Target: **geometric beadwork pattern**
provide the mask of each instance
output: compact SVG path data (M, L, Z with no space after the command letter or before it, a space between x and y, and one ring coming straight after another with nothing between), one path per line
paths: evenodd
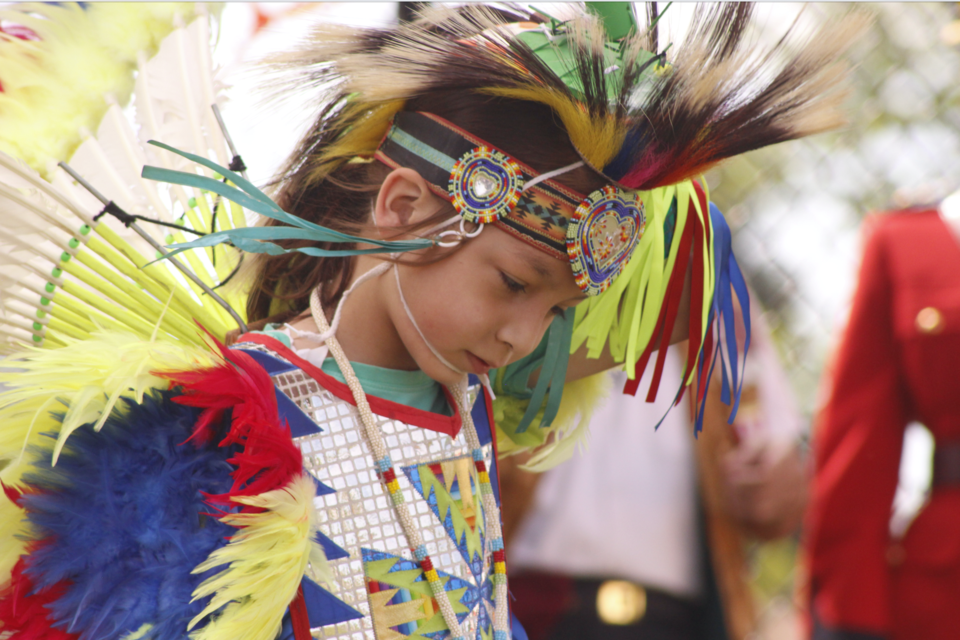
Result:
M628 263L645 229L646 221L644 203L637 192L626 192L608 185L589 195L578 207L567 228L567 249L576 284L589 296L595 296L605 291Z
M398 557L390 554L362 548L363 563L377 640L398 640L403 638L441 640L449 639L449 632L425 575L418 562ZM478 603L480 596L480 589L470 583L443 572L437 571L461 623Z
M378 640L407 636L398 625L388 624L400 636L376 634L372 609L381 608L379 618L388 621L410 615L414 605L402 606L403 586L381 579L387 590L371 592L364 566L364 553L379 553L419 567L406 540L362 434L356 408L321 388L313 378L297 368L272 374L273 383L319 427L322 431L293 439L303 454L304 467L319 483L334 490L313 499L319 532L349 555L328 560L335 582L321 585L343 603L362 613L364 617L313 629L313 637L340 640ZM427 495L435 498L433 505L424 498L422 474L418 490L406 472L397 476L403 498L420 532L433 564L449 589L452 581L465 589L460 600L452 599L466 637L479 639L493 637L489 621L491 608L489 578L492 567L482 560L471 566L466 557L488 558L492 552L482 538L484 529L476 473L463 433L455 437L375 415L394 468L428 470L433 478L428 480ZM445 624L433 633L428 626L419 636L433 640L445 638ZM423 623L433 618L423 603L418 604L424 617L402 623ZM483 447L485 464L492 468L492 444ZM470 459L469 472L456 460ZM319 578L309 566L306 574L319 583ZM264 350L260 345L243 345L244 349ZM476 398L479 388L471 388L471 399ZM389 599L381 594L398 589ZM441 505L448 509L441 521ZM454 522L454 511L460 514Z
M484 564L483 551L485 547L484 528L485 524L476 468L472 456L467 456L434 463L403 467L404 472L420 495L424 497L469 566L476 580L481 580Z
M500 152L484 146L479 146L466 153L456 162L450 175L448 187L454 207L464 220L478 224L489 224L509 214L519 201L523 180L519 166L511 158Z

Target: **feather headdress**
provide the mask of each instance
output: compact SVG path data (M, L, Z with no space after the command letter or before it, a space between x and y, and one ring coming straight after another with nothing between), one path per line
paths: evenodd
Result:
M374 153L392 118L408 99L435 91L466 90L543 103L556 113L582 158L609 179L631 189L645 189L677 183L732 155L836 127L843 122L838 109L844 68L837 56L867 22L858 14L830 23L805 44L785 39L770 51L758 51L743 42L752 8L747 2L699 6L690 33L667 66L664 55L649 49L655 41L652 30L633 28L618 42L611 41L609 23L590 10L562 23L513 7L510 14L481 5L429 8L415 21L386 31L321 25L300 52L273 59L278 69L298 77L300 86L326 89L324 104L338 116L317 121L335 132L336 143L311 150L308 161L319 179L340 162ZM295 85L281 74L284 88Z
M545 401L542 424L549 424L558 411L567 353L584 346L593 358L607 349L629 369L631 393L660 336L671 336L688 271L692 282L690 345L684 383L698 382L697 398L703 399L713 358L720 353L728 393L737 391L739 376L725 354L736 354L737 342L716 348L712 323L731 318L733 295L746 305L746 291L733 256L717 240L730 241L718 212L711 212L705 188L691 179L727 156L807 135L840 125L842 64L837 57L867 20L856 13L828 25L806 43L785 38L767 52L746 45L744 35L752 7L742 4L698 7L690 35L670 62L656 48L655 29L637 29L627 2L584 11L565 23L512 7L506 11L480 5L426 9L415 21L384 30L322 26L299 53L274 59L280 88L311 87L321 92L320 114L282 174L281 181L296 177L300 189L323 182L344 164L374 157L392 166L405 166L403 155L430 161L414 169L450 172L450 185L455 185L456 158L437 151L438 131L455 131L440 145L481 144L455 124L433 117L434 125L402 114L412 100L440 99L458 91L548 106L584 163L613 190L631 190L643 204L642 229L617 271L590 294L572 320L557 320L535 362L542 370L537 390L526 390L529 363L520 363L517 392L530 395L530 406L517 430L522 433ZM556 244L556 230L570 229L575 216L554 207L539 206L531 229L519 231L535 238L535 246ZM282 237L275 229L235 232L185 245L195 247L230 236L251 246L257 233L265 240ZM656 394L663 363L663 353L657 355L650 397ZM437 194L447 194L441 180L428 179ZM389 145L405 147L396 153L386 151Z
M687 273L691 272L693 287L686 383L699 382L698 399L703 397L713 354L737 353L736 343L716 348L711 324L724 318L732 323L732 296L745 303L746 290L733 256L716 242L730 234L716 228L705 189L690 180L725 158L768 145L809 135L840 125L844 64L838 57L869 20L859 13L828 24L806 42L786 36L767 51L748 45L745 35L752 8L746 3L699 5L688 36L669 61L657 45L656 27L637 28L628 3L587 3L587 9L564 23L514 6L504 10L478 5L427 9L413 22L382 30L322 26L298 53L274 59L281 85L320 89L322 112L286 171L319 183L344 163L374 155L408 101L462 91L547 105L562 126L581 159L605 182L619 188L638 191L646 207L646 230L619 276L608 289L578 307L575 320L551 330L541 351L506 374L505 387L532 400L516 431L521 434L542 407L544 425L557 414L566 360L559 351L584 347L595 358L606 348L629 369L631 392L659 337L671 335ZM739 378L731 361L722 362L728 391L736 392ZM526 390L527 374L542 365L538 390ZM650 396L655 395L664 360L658 355Z

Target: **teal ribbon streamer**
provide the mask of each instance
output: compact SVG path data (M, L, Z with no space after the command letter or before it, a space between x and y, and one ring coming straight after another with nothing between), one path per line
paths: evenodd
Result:
M257 214L282 222L288 226L249 227L215 232L189 242L169 245L173 250L164 257L171 257L189 249L213 246L228 242L245 252L277 255L294 251L315 257L337 257L383 253L400 253L432 247L432 241L424 239L405 241L386 241L360 237L336 231L302 219L284 211L257 187L238 174L201 156L185 152L156 141L148 141L152 145L165 149L210 169L237 185L239 189L225 182L201 175L146 165L142 171L142 178L195 188L215 193ZM361 243L374 246L368 249L322 249L318 247L306 247L286 249L269 240L291 239L344 244Z
M574 314L572 310L554 319L546 335L533 353L506 368L502 388L509 394L518 397L530 397L530 402L515 432L522 433L528 429L542 406L544 411L540 424L541 428L548 427L556 417L562 396L569 358L569 353L574 323ZM527 381L531 373L539 366L540 374L532 393L527 386Z

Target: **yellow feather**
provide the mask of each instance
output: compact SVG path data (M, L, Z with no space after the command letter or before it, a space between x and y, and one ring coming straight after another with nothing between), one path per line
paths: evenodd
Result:
M75 4L24 3L0 11L0 19L28 27L40 37L41 41L27 41L8 37L0 41L0 123L0 150L24 160L37 171L46 173L49 160L68 160L81 141L80 129L96 130L109 105L106 96L112 96L120 105L128 101L132 91L138 51L153 56L163 37L173 30L176 16L188 19L197 13L192 3L88 3L85 8Z
M144 623L140 628L133 632L125 636L124 636L122 640L140 640L148 635L148 633L152 630L153 626L152 624Z
M250 497L234 498L235 502L264 509L262 513L228 514L220 520L231 526L240 528L229 544L213 552L207 560L195 568L194 574L225 565L226 569L201 583L192 596L195 600L212 594L211 603L189 623L189 630L210 613L223 609L212 621L190 636L195 640L272 640L279 632L284 613L295 595L308 564L329 583L332 579L322 547L315 542L316 520L313 507L316 485L310 476L305 473L283 488Z
M27 448L42 444L42 434L59 433L56 449L58 454L69 435L80 425L92 422L103 423L120 397L129 397L140 401L148 389L167 388L169 381L153 374L162 371L180 371L215 365L217 358L212 352L200 346L161 341L147 342L131 334L100 331L87 340L75 341L61 349L33 349L5 359L0 374L0 384L8 389L0 395L0 479L9 486L15 486L32 460ZM4 582L23 549L23 543L15 536L23 534L22 513L16 505L5 499L0 501L0 583ZM62 424L50 412L65 408L67 413Z
M0 584L4 584L9 580L12 569L22 554L26 552L26 539L31 539L27 525L23 519L24 515L22 509L4 497L0 502L0 548Z
M393 118L404 106L405 100L391 100L372 107L367 103L357 103L346 106L344 110L346 117L359 116L359 120L348 130L343 133L335 142L323 149L313 161L314 167L311 173L311 181L320 181L332 170L344 162L359 156L372 156L385 136Z
M581 104L571 99L562 92L544 87L531 86L524 88L510 88L494 87L479 89L481 93L541 103L550 107L558 114L573 144L585 161L598 170L602 168L614 158L622 146L626 133L626 124L612 115L606 118L600 118L586 111Z

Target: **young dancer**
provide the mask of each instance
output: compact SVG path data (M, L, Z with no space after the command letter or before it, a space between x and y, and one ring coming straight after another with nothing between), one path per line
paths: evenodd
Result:
M729 231L693 176L729 155L818 131L836 124L833 61L843 34L824 34L762 87L757 82L758 59L739 47L750 8L720 7L700 16L687 47L667 66L650 29L637 29L627 4L611 3L562 22L537 15L509 15L481 6L431 12L410 24L383 31L322 28L302 53L280 62L295 75L290 84L324 88L319 117L277 181L276 204L237 173L197 155L166 149L206 168L202 171L147 167L143 176L198 190L215 211L223 197L270 219L264 227L222 229L176 247L181 252L230 244L254 255L246 319L276 321L213 351L164 337L144 341L129 332L97 332L87 340L22 357L3 411L4 446L17 453L3 473L7 496L0 551L11 581L0 596L0 620L14 638L308 638L312 632L331 638L509 638L512 634L496 475L497 449L543 444L558 413L563 382L622 362L636 381L658 343L672 336L678 321L691 342L685 382L706 380L716 352L711 322L727 316L744 287L729 250ZM494 392L519 399L500 408L514 417L498 442L492 418ZM736 340L727 341L724 351L731 360L729 390L737 391ZM551 455L563 457L572 442L553 427ZM182 313L190 301L176 299L169 313ZM677 320L686 297L690 320ZM51 341L74 343L50 328Z

